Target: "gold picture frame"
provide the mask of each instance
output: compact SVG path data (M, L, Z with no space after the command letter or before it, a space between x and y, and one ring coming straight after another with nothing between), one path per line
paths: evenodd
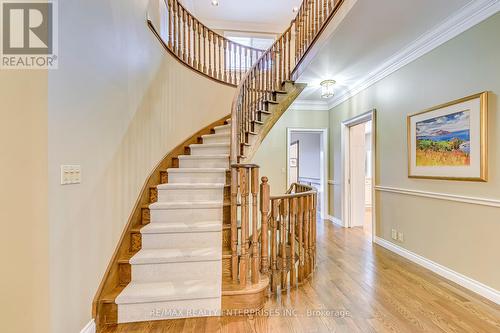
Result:
M471 181L486 182L488 178L488 91L480 93L442 104L420 112L407 116L407 142L408 164L408 177L420 179L435 179L461 181ZM454 132L450 132L444 129L459 125L467 124L468 128ZM443 130L438 129L439 125ZM453 137L456 133L458 137Z

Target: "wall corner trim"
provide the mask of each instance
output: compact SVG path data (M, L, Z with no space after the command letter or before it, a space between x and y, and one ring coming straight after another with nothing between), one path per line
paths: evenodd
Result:
M85 327L79 332L81 333L96 333L96 328L95 321L93 318L91 321L87 323Z
M328 109L332 109L342 103L403 67L433 50L455 37L497 13L500 9L500 0L474 0L449 17L434 29L422 35L406 47L389 58L377 68L373 71L348 88L344 93L333 98L328 104Z
M423 191L421 190L406 189L386 186L375 186L375 191L394 193L435 199L451 201L470 204L500 208L500 200L495 199L475 197L443 193Z
M337 225L341 227L345 227L345 226L342 220L339 219L331 215L326 215L326 219Z
M452 281L463 287L488 299L495 303L500 305L500 291L486 285L457 272L417 254L390 242L382 238L375 236L374 239L375 243L383 247L388 250L397 254L441 276L442 277Z

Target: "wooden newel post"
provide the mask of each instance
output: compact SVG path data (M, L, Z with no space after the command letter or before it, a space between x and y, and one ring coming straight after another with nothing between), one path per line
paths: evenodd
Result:
M260 279L260 259L258 236L258 216L257 195L259 188L259 167L255 167L250 169L251 173L251 181L252 207L252 254L251 275L252 283L258 283Z
M291 265L290 272L290 286L295 287L297 283L297 273L295 264L296 260L295 246L296 238L295 227L297 216L298 208L297 206L298 202L298 198L292 198L290 209L290 229L289 233L290 249L290 261Z
M281 216L280 221L280 238L281 238L280 242L281 248L280 246L281 262L281 287L282 291L286 290L287 286L287 277L288 273L287 268L287 227L289 219L288 212L289 214L289 204L288 200L282 200L280 204L280 212Z
M237 251L238 243L237 214L237 206L238 186L238 182L239 170L236 168L232 168L231 171L231 272L232 280L236 282L238 279L238 255Z
M278 265L277 261L278 251L278 240L279 218L279 200L272 200L272 221L271 240L270 244L271 248L271 270L272 268L271 277L271 288L272 292L276 292L277 288L278 280Z
M304 245L303 236L304 206L305 199L302 195L298 200L298 217L297 222L298 236L297 234L298 240L298 254L299 258L298 277L298 282L301 283L304 279Z
M270 188L267 177L262 177L261 181L260 190L260 201L261 223L261 272L266 275L269 271L269 260L268 255L269 251L268 236L268 221L270 206Z
M240 168L239 172L240 180L241 209L241 254L239 270L240 286L246 286L248 266L247 268L248 260L248 249L249 247L248 230L248 171L246 168Z

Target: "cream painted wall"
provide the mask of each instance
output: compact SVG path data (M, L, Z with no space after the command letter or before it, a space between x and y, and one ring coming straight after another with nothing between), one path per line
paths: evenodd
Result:
M286 167L286 152L287 128L328 128L329 113L325 111L309 111L287 110L270 131L262 143L254 157L252 162L260 165L260 176L268 176L272 195L282 194L287 190Z
M330 111L330 155L333 159L330 165L330 179L341 181L341 163L340 126L342 121L375 108L377 112L377 174L374 184L401 188L494 199L500 199L500 150L499 139L500 123L498 99L500 92L500 44L497 39L500 28L500 13L467 31L426 55L413 62ZM378 226L375 234L391 242L391 227L403 232L406 240L398 245L496 289L500 291L500 209L433 199L427 199L379 192L376 197L378 206ZM424 109L486 90L491 91L489 134L489 181L485 183L409 179L407 175L406 116ZM330 214L341 219L340 187L330 185Z
M49 246L47 200L47 71L9 70L0 70L0 200L1 204L0 219L4 235L0 244L0 252L2 267L0 278L0 295L1 331L12 333L49 333L49 294L48 290L49 272Z
M167 152L201 128L229 113L234 89L211 81L188 69L173 58L164 50L145 24L147 0L88 0L84 1L59 1L60 64L58 69L49 73L49 162L50 269L51 333L79 332L91 318L91 302L142 186L152 169ZM62 163L82 165L82 185L59 186L59 168Z

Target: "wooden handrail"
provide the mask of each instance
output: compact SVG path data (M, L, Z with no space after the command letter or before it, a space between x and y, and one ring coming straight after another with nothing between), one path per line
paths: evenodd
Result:
M156 35L162 42L169 52L184 64L203 75L219 82L234 86L239 84L244 73L253 65L253 61L257 59L263 54L264 50L236 43L214 31L202 23L177 0L164 0L166 17L167 34L165 42L161 37L159 33L150 21L147 21Z
M273 94L281 92L283 83L292 79L292 74L343 2L343 0L304 0L301 5L295 18L287 29L276 40L271 47L260 55L252 66L240 79L231 107L231 139L230 160L232 165L231 172L231 225L232 265L231 269L233 281L238 281L243 288L247 284L249 271L253 283L257 281L259 274L269 274L271 278L271 290L275 292L280 284L282 290L301 282L311 274L316 262L316 191L310 186L294 183L284 195L270 196L268 179L264 176L260 185L260 228L258 224L256 205L258 189L255 182L258 177L259 166L252 164L239 164L241 160L245 160L245 147L250 145L249 134L256 134L252 125L263 120L258 114L262 112L272 113L268 106L273 99ZM238 234L237 218L241 218L241 228ZM248 201L251 192L251 207ZM251 269L247 268L251 259Z
M316 40L343 2L343 0L303 0L295 18L290 25L276 40L271 47L262 54L245 74L239 83L232 102L231 119L231 151L230 155L231 163L236 163L245 158L243 147L249 144L248 133L252 132L252 123L258 119L258 112L265 109L267 101L272 99L273 92L280 90L283 82L292 79L292 74L295 70Z

